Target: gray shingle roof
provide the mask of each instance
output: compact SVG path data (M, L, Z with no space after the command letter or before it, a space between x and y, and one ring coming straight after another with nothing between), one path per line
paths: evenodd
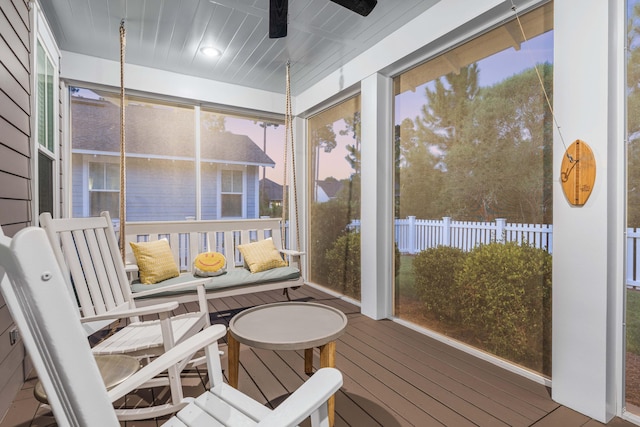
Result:
M146 155L151 157L188 158L195 158L195 147L193 143L195 136L193 110L171 106L130 103L125 109L125 142L127 154ZM120 153L120 107L106 100L74 98L72 104L73 125L72 134L72 149L76 150ZM239 135L228 132L213 132L202 132L201 141L201 159L206 162L223 163L248 164L271 167L275 166L275 162L256 144L247 135Z

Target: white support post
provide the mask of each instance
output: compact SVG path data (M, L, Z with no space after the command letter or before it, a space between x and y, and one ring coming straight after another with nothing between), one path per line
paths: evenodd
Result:
M392 104L391 79L380 74L374 74L361 81L361 140L362 173L361 208L361 312L374 319L388 318L392 313L393 263L394 256L392 196L393 176L393 154L392 131L390 108Z
M624 385L619 372L623 362L622 322L616 313L621 313L624 284L621 252L624 244L624 120L624 18L623 2L610 2L598 0L555 0L554 5L554 113L565 141L555 129L553 159L553 255L552 398L559 403L604 423L608 422L623 405L618 396ZM560 166L566 147L576 139L582 139L592 147L596 161L598 174L591 196L584 206L574 207L567 202L560 184ZM578 50L577 45L590 47Z

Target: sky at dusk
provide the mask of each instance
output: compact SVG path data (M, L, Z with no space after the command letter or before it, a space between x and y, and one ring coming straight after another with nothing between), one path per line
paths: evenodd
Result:
M537 64L548 62L553 63L553 32L548 32L522 44L519 51L511 48L482 60L478 62L480 86L490 86L501 81ZM351 135L339 136L339 130L344 129L344 121L334 123L334 130L337 136L338 146L329 153L321 152L318 179L323 180L330 176L339 179L347 179L354 171L345 158L348 154L346 146L355 143ZM415 92L408 91L396 97L395 108L395 116L394 120L396 124L401 123L404 118L415 119L420 113L421 107L426 103L425 90L426 84L417 88Z
M553 63L553 32L550 31L522 44L519 51L511 48L493 55L478 62L479 76L479 85L483 87L490 86L536 65L546 62ZM420 110L426 101L425 90L429 83L416 87L415 92L407 91L395 97L395 124L399 124L406 118L413 119L420 114Z

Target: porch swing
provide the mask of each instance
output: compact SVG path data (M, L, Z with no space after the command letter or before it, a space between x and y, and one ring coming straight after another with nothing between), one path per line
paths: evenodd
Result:
M183 272L177 276L151 284L132 281L131 290L135 298L145 305L170 299L182 303L196 301L202 304L203 299L223 297L277 289L281 289L289 301L289 289L295 289L304 284L301 261L302 252L287 249L287 234L295 233L296 249L300 248L297 184L295 174L295 150L293 136L290 84L290 62L286 63L286 96L283 195L282 218L254 219L237 221L229 220L170 221L126 223L126 202L124 91L124 54L121 58L121 90L120 199L120 256L135 274L137 261L130 244L142 241L156 241L168 237L171 252L176 263ZM198 295L195 286L185 289L185 282L194 282L196 269L194 262L204 249L208 253L216 251L216 256L221 254L226 262L224 274L211 274L205 285L206 295ZM287 189L289 148L291 152L292 182L292 194L296 228L287 233L286 224L289 208ZM251 243L267 247L273 258L265 261L260 255L255 263L249 260ZM125 41L122 37L122 52Z

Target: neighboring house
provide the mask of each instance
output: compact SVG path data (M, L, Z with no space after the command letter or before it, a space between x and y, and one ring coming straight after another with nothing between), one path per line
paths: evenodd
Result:
M316 183L316 201L322 203L336 198L337 195L343 186L343 182L331 179L322 181L318 180Z
M268 207L271 209L277 208L282 206L283 196L283 186L267 178L260 180L260 191L263 192L265 199L268 203Z
M201 130L200 153L196 153L193 110L179 108L151 106L140 103L129 103L125 108L126 183L126 201L127 221L157 220L180 220L196 215L197 168L195 162L200 161L200 171L202 195L201 219L234 218L257 218L259 214L259 172L261 167L274 167L276 163L246 135ZM108 100L72 97L73 216L93 216L104 210L109 210L113 218L119 218L119 205L120 107Z

